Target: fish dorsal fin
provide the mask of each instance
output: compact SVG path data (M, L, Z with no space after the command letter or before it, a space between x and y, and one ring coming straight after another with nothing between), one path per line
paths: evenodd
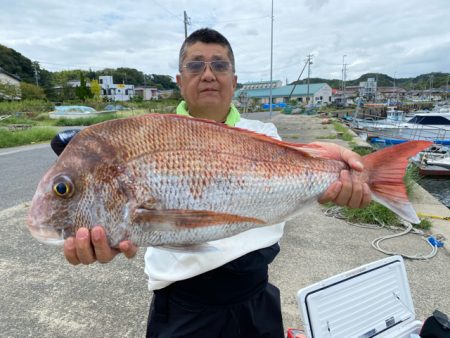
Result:
M168 209L153 209L137 208L133 216L133 222L137 223L158 224L169 224L167 225L183 228L189 228L204 227L218 225L238 223L252 223L260 225L264 225L267 224L263 221L255 218L225 213L216 212L204 210L190 210Z
M241 133L250 137L254 139L275 144L282 147L292 149L300 153L305 157L309 157L327 159L336 159L336 157L321 146L317 144L310 144L294 143L282 141L263 134L258 133L253 131L238 127L232 127L225 124L210 120L181 115L167 114L158 114L164 118L175 118L189 120L195 120L203 123L210 124L237 132Z

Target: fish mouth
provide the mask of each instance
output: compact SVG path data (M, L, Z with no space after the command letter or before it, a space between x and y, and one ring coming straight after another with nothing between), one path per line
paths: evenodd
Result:
M64 243L64 230L62 229L56 229L41 227L29 227L29 231L31 232L32 236L40 242L44 244L52 245L57 246L62 246Z

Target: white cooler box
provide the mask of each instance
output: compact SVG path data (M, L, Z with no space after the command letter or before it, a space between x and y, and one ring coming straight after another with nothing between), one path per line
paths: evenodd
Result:
M415 319L415 312L402 256L393 256L354 269L329 278L309 286L298 291L297 299L303 319L307 338L368 338L372 337L383 338L406 338L415 337L420 331L423 322Z

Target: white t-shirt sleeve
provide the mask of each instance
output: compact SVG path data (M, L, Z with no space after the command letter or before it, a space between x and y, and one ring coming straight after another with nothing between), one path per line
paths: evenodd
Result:
M154 290L163 288L174 282L190 278L221 266L250 252L273 245L279 241L283 234L284 223L252 229L231 237L209 242L203 246L195 247L191 251L186 251L182 249L175 249L159 247L151 247L147 248L145 256L145 273L149 276L148 284L149 290ZM275 125L271 123L264 123L260 121L241 119L235 127L251 130L277 139L281 139L278 134Z

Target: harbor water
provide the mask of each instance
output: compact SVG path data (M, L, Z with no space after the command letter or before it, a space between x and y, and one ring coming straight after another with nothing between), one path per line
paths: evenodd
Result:
M442 178L436 178L422 177L418 183L433 196L438 199L441 203L450 208L450 177Z

